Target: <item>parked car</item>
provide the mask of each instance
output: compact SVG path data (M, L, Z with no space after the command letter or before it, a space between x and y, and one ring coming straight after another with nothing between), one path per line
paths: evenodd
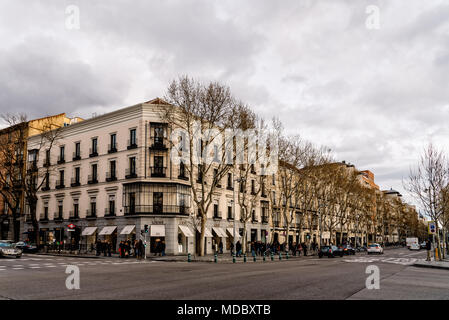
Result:
M344 245L340 247L342 249L344 254L347 255L355 255L356 250L350 245Z
M0 242L0 257L10 257L21 258L22 254L22 250L18 248L15 247L12 243L4 242Z
M381 245L377 243L373 243L375 244L370 244L367 249L367 254L377 253L378 254L383 254L383 249Z
M336 246L322 246L319 252L319 258L323 258L321 257L326 256L329 258L332 258L336 256L340 256L341 257L344 255L343 250L339 248Z
M364 246L357 246L356 249L357 252L362 252L367 251L367 248Z
M38 251L37 246L21 241L23 242L17 242L15 245L16 248L20 249L25 253L35 253Z
M419 244L417 243L412 243L411 245L410 243L409 250L420 250L421 248Z

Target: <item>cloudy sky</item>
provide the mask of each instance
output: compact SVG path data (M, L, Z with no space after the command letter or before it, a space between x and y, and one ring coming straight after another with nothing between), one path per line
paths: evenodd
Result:
M91 117L93 113L104 113L163 95L170 80L184 73L204 81L217 80L230 86L236 96L251 105L259 114L268 119L276 115L284 122L286 130L333 149L337 159L353 163L360 169L371 169L375 174L377 183L384 189L394 188L403 191L402 180L416 161L423 147L430 141L448 150L449 76L449 3L445 0L373 0L369 1L305 0L264 1L258 0L235 1L157 0L92 0L37 0L33 1L1 0L0 8L0 112L26 112L32 118L63 112L71 116ZM79 9L79 29L73 27L77 17L70 4Z

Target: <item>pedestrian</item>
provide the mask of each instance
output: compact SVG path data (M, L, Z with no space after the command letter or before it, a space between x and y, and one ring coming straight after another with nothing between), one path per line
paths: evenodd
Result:
M220 241L219 246L219 253L222 254L223 254L223 243L224 242Z
M134 254L135 258L137 258L138 260L139 254L139 250L138 241L137 238L134 242Z
M144 257L145 253L145 245L144 245L142 240L140 239L138 244L139 250L139 259L142 259Z
M234 245L232 241L230 244L230 248L231 256L235 255L234 254Z
M101 241L99 240L97 240L96 245L96 256L100 256L101 254Z
M236 245L236 249L237 257L240 257L241 255L241 251L242 245L241 247L240 241L237 241Z
M113 256L111 255L111 251L112 247L111 242L108 241L107 244L108 257L109 257Z
M302 243L303 253L304 251L304 256L307 256L307 245L304 243Z
M292 252L292 255L295 256L296 256L297 250L296 251L297 247L296 242L294 242L291 248Z
M251 242L250 247L253 258L256 254L255 246L254 242Z
M161 243L161 256L165 256L165 249L166 247L164 239Z
M431 243L427 238L426 243L427 257L426 261L431 261Z
M107 255L107 243L106 241L102 241L102 248L104 256L105 258Z

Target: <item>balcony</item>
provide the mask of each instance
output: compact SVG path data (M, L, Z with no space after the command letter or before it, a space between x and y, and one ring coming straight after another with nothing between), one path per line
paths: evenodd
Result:
M133 140L135 141L128 140L127 143L127 150L134 149L138 147L137 143L137 139Z
M275 221L277 220L273 221L273 225L276 227L279 227L280 225L280 221Z
M46 185L42 187L41 190L42 191L49 191L50 190L50 186L48 185Z
M267 216L262 216L262 223L267 224L269 221L269 217Z
M136 170L126 169L125 176L126 179L137 178L137 173L134 171Z
M77 152L73 152L73 155L72 160L75 161L81 160L81 155L76 153Z
M65 188L64 181L57 181L55 188L57 189L61 189Z
M79 215L78 212L70 211L69 216L69 220L72 221L77 221L79 219Z
M252 221L253 223L257 223L258 221L257 216L256 215L252 215Z
M150 167L151 172L151 176L154 177L166 177L166 168L164 167Z
M185 173L183 174L178 175L178 179L184 180L187 181L189 180L189 177L186 176Z
M114 209L113 207L111 211L111 208L105 208L104 218L105 217L114 217L116 216L115 211L115 206Z
M58 215L55 213L54 214L54 221L63 221L63 216L62 214Z
M151 149L149 150L167 150L167 148L165 144L164 143L164 138L162 137L154 137L152 138L153 142L149 148Z
M59 157L58 155L58 159L57 164L61 164L65 163L65 157L60 155Z
M42 214L40 217L39 222L43 223L47 223L49 221L48 216L48 215L46 216Z
M116 153L117 151L117 144L109 144L108 147L108 151L109 155L111 153Z
M228 190L234 191L233 190L235 189L230 185L229 185L225 188Z
M166 205L138 205L136 206L125 206L124 209L125 215L151 215L155 214L174 215L184 215L189 216L189 208L184 206Z
M81 185L79 179L73 178L71 178L71 187L76 187Z
M96 211L93 211L89 209L87 210L86 211L86 219L93 219L97 218L97 216Z
M89 150L89 156L90 158L98 156L98 149L93 150L91 147Z
M114 172L110 173L112 172L107 172L106 175L106 180L107 182L116 181L117 179L116 173Z
M97 175L88 175L88 184L94 184L98 183Z
M47 167L51 166L50 160L48 159L46 159L43 165L43 167Z

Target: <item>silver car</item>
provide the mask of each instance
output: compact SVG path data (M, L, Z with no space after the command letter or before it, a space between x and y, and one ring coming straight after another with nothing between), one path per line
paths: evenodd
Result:
M12 244L8 242L0 242L0 257L10 257L21 258L22 254L22 250L21 250L17 248Z

